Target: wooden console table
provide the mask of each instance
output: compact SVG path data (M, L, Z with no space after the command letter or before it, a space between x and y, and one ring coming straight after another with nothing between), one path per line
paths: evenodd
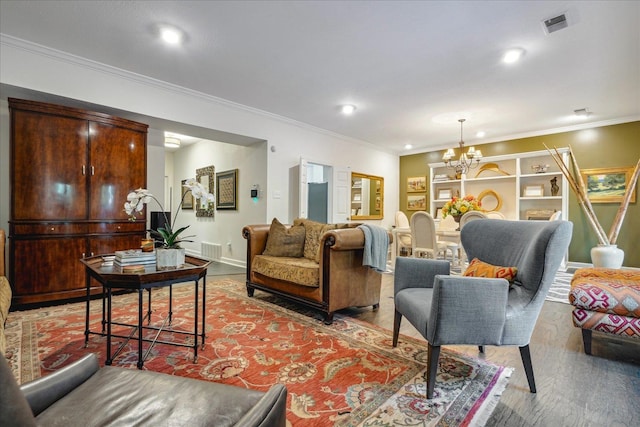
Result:
M103 266L103 254L86 258L79 260L85 265L87 289L85 332L85 345L91 333L107 337L106 342L106 365L110 365L131 338L137 334L138 348L138 357L137 368L142 369L145 360L155 343L159 343L193 348L194 354L194 362L196 362L200 336L200 343L204 349L206 312L206 274L210 261L187 255L184 267L172 270L157 270L155 265L145 266L145 273L122 273L119 267L111 266ZM167 321L171 325L172 315L172 284L194 281L194 330L191 332L169 329L174 333L193 336L193 344L157 340ZM112 293L113 289L133 290L138 291L138 325L112 322ZM148 325L143 325L145 318L150 322L151 310L151 289L170 286L169 305L169 315L160 327ZM102 300L103 305L102 322L102 332L91 331L89 324L90 302L90 278L96 279L103 287ZM202 305L202 331L198 334L199 282L203 278ZM128 336L112 334L112 325L131 327L131 332ZM111 337L125 338L125 340L113 355L111 351ZM143 290L148 290L148 309L146 314L143 313ZM151 339L143 337L143 330L156 330L155 338ZM151 343L143 357L143 342Z

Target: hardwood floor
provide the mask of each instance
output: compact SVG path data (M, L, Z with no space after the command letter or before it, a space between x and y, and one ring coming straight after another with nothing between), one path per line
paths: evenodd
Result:
M537 389L537 394L530 393L519 352L517 347L485 347L485 355L479 354L476 346L448 346L452 350L483 358L494 363L515 368L509 383L487 425L511 427L524 426L554 427L575 426L602 426L630 427L640 425L640 340L618 338L593 332L592 356L586 355L583 350L581 332L573 326L571 319L572 307L568 304L546 301L543 307L531 340L530 347ZM369 307L344 310L339 313L375 324L391 331L393 326L393 275L384 274L379 311L374 311ZM422 339L421 335L404 319L401 328L401 334ZM245 278L243 274L224 276L244 282Z

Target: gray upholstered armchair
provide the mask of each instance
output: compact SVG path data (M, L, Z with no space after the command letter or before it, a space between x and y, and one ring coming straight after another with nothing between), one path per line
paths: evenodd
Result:
M432 398L441 345L478 345L483 352L483 345L518 345L520 350L531 393L536 392L529 348L530 339L544 300L570 242L572 233L572 223L565 221L511 221L488 219L467 223L461 232L461 241L470 260L475 258L492 265L519 268L512 287L505 278L449 276L449 263L445 261L421 259L397 258L394 283L395 309L393 347L397 345L401 319L405 317L429 342L427 398Z

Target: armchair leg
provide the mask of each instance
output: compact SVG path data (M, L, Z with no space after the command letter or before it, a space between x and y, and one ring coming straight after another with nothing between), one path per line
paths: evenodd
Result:
M591 354L592 331L593 330L587 329L581 329L582 333L583 342L584 348L585 353L589 355Z
M536 393L536 389L533 370L530 353L529 345L519 347L527 379L531 393Z
M394 318L393 335L393 339L392 344L394 348L397 347L398 340L399 336L399 331L402 318L402 314L396 310L395 309Z
M427 384L427 399L432 399L435 385L436 375L437 373L439 356L441 347L439 346L434 346L429 343L428 346L428 362L427 369L428 373Z

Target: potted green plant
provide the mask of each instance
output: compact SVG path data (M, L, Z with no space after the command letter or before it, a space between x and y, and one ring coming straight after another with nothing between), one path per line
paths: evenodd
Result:
M149 230L150 234L162 242L162 247L156 250L157 265L158 269L175 269L183 266L185 261L185 250L179 245L183 242L193 242L187 239L195 236L194 235L184 236L182 234L189 226L181 227L175 231L175 223L179 212L184 202L184 198L190 192L184 192L183 196L178 207L172 223L170 223L164 213L165 211L159 200L151 193L146 189L140 188L128 194L124 207L125 211L132 221L136 221L136 213L142 212L146 204L150 203L152 200L156 202L165 216L165 227L160 227L156 230ZM208 203L214 203L214 198L213 194L209 193L206 188L195 179L188 179L182 186L189 189L193 197L197 200L202 198L207 200Z

